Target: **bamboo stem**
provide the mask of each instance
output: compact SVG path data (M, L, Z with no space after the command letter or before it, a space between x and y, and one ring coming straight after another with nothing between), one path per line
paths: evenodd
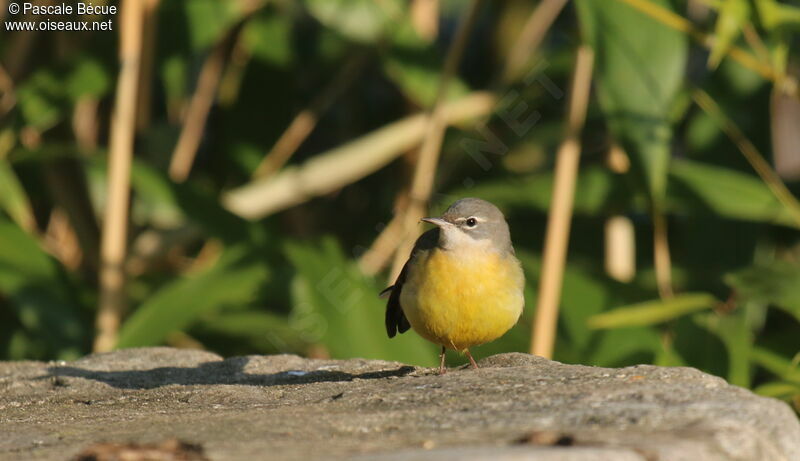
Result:
M17 100L14 88L14 83L11 77L2 65L0 63L0 117L4 117L16 104Z
M503 70L503 81L507 82L514 81L522 72L541 43L545 35L566 4L568 0L543 0L538 5L525 24L518 38L511 49Z
M614 215L607 218L605 224L604 232L605 240L605 271L612 278L618 281L626 283L631 281L634 278L636 269L635 260L636 247L634 227L631 219L623 215Z
M184 120L183 126L169 165L169 175L172 180L179 183L186 180L192 167L198 149L200 145L208 116L215 100L217 89L225 64L226 57L231 38L229 32L214 48L202 66L195 91L190 101Z
M115 104L113 112L110 139L108 175L108 202L103 227L101 246L100 287L100 302L97 317L97 334L93 349L98 352L111 350L115 345L122 314L126 305L124 264L126 249L128 218L130 173L133 152L134 135L136 119L137 82L139 78L144 4L139 0L125 0L121 6L120 65Z
M574 76L570 91L568 115L565 138L558 150L556 159L553 195L547 226L537 308L533 326L533 338L531 346L531 353L547 358L551 358L555 341L558 312L570 230L575 186L579 163L580 149L580 134L584 125L589 98L593 63L593 51L585 45L578 49Z
M654 205L652 210L654 251L654 264L656 281L660 298L667 299L674 297L674 292L672 286L672 269L668 238L667 220L662 208Z
M254 172L253 177L258 178L269 176L279 170L286 163L315 128L321 115L326 112L337 98L351 85L366 63L366 56L362 54L357 54L350 59L341 69L337 75L323 91L312 102L309 107L298 113L277 141L272 149L263 159Z
M370 248L359 259L358 263L360 268L363 273L370 276L374 275L384 268L389 261L396 250L403 237L402 216L396 214L377 237Z
M276 175L251 182L223 194L222 201L224 206L233 213L248 219L259 219L287 208L304 202L310 198L329 193L360 179L384 166L406 151L418 145L425 132L428 118L425 114L416 114L385 126L350 142L315 156L302 164L284 169ZM493 95L482 92L475 92L458 100L445 104L445 119L448 124L465 122L489 114L497 100Z
M433 188L434 180L446 126L446 108L444 103L449 85L461 59L471 30L483 0L472 0L461 18L454 38L448 50L443 67L435 101L428 119L427 129L420 148L409 194L409 204L403 214L403 242L398 248L390 276L393 281L399 273L416 239L415 227L426 211Z
M611 278L625 283L629 282L634 278L636 270L636 246L634 225L630 218L621 214L615 214L606 219L604 229L605 249L605 271ZM605 162L608 169L617 174L623 174L628 172L630 167L630 160L619 144L613 143L606 156Z
M158 12L159 0L140 0L144 2L144 19L143 25L144 29L143 38L140 74L137 93L137 107L136 111L137 121L136 127L138 132L143 130L150 124L151 110L153 73L155 61L158 24Z
M433 41L438 34L439 12L439 0L412 0L410 5L411 21L418 35L428 41Z
M539 4L529 17L520 34L514 44L501 74L493 78L493 82L490 86L496 94L500 94L499 88L517 78L538 48L544 36L551 26L566 2L565 0L545 0ZM394 267L390 279L396 272L400 264L404 263L407 252L403 251L396 252L398 248L403 242L403 230L400 226L403 212L393 218L390 223L381 233L367 252L363 255L359 262L365 273L376 273L384 267L393 254L396 254ZM493 111L489 111L477 124L482 126Z

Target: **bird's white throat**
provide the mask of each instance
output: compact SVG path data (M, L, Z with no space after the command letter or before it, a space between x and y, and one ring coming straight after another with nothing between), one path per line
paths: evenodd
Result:
M455 250L461 253L471 253L475 252L488 251L492 250L492 241L488 239L475 239L458 227L453 225L449 225L440 227L439 245L442 249L449 250Z

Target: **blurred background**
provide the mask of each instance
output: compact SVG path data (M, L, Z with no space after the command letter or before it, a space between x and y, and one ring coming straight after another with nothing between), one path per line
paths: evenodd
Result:
M800 3L771 0L511 0L500 2L470 0L137 0L95 3L120 9L93 16L51 16L17 13L3 0L0 46L0 359L72 359L97 350L156 345L207 349L224 355L290 353L314 357L366 357L433 366L438 350L411 332L389 340L382 325L385 303L376 294L392 281L416 236L427 228L417 221L465 195L491 200L505 212L527 279L525 312L518 325L498 341L475 349L476 358L509 351L535 351L565 362L612 367L641 363L696 367L800 407L800 104L798 94ZM113 30L9 30L22 21L110 21ZM451 366L465 360L452 353Z

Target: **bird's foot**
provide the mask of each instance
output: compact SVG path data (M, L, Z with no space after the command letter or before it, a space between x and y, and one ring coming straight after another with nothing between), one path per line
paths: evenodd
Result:
M474 369L479 369L479 368L476 362L467 348L465 351L465 352L469 359L471 364Z
M440 361L439 374L440 376L446 374L445 357L446 350L445 347L442 347L440 355Z

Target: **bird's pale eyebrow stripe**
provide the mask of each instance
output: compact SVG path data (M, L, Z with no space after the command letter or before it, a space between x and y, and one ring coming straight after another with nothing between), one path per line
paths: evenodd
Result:
M463 217L457 218L455 220L456 223L462 223L466 221L468 219L474 219L478 222L486 222L486 219L482 217L476 216L471 216L467 217Z

